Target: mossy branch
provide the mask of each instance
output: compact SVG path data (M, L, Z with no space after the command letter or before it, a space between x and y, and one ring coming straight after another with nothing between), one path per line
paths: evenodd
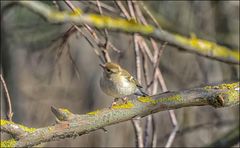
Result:
M205 40L199 39L195 36L189 38L179 35L170 33L161 29L158 29L150 25L144 25L140 24L133 20L126 20L122 18L114 18L107 16L89 13L87 14L83 13L80 9L77 9L73 12L60 11L56 10L49 6L41 2L35 1L19 1L15 4L19 4L23 6L28 8L41 16L51 23L73 23L77 25L81 25L88 24L88 25L102 29L106 28L112 30L116 30L124 32L133 33L139 33L146 37L151 37L161 41L168 42L168 45L171 45L188 52L194 53L198 55L206 57L227 63L235 64L239 64L240 58L239 50L235 49L235 50L222 46L216 44L216 43Z
M11 121L5 120L1 120L0 124L1 126L0 125L1 132L5 132L12 135L15 139L19 139L24 136L36 130L35 128L29 128L25 126L18 124L15 123Z
M119 104L115 106L112 109L106 108L99 110L80 115L71 113L68 109L57 109L54 107L52 107L52 111L59 121L54 125L46 127L30 130L26 130L24 128L25 134L19 138L16 138L15 145L13 146L20 147L34 146L41 143L67 138L79 136L86 134L90 132L98 129L102 129L106 126L129 120L136 117L143 117L156 112L174 109L191 106L199 106L210 105L214 107L224 107L231 106L239 104L239 97L240 91L239 86L239 82L234 83L217 85L213 86L208 86L200 88L196 88L177 92L169 92L148 97L141 97L137 99L129 100L127 104ZM11 127L16 125L20 127L19 125L5 120L1 120L1 130L6 131L13 135L17 132L7 127ZM25 128L28 129L33 129L31 128Z

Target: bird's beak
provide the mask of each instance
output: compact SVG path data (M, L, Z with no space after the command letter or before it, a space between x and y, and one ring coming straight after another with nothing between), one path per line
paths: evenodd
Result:
M104 70L105 68L105 66L103 64L99 64L99 66L103 68Z

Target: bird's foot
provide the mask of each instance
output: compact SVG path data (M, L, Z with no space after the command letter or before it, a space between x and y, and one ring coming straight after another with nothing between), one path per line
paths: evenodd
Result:
M109 108L112 109L113 106L117 105L117 102L119 98L114 98L114 100Z
M126 98L125 96L123 99L122 97L123 104L127 104L128 100L127 96Z

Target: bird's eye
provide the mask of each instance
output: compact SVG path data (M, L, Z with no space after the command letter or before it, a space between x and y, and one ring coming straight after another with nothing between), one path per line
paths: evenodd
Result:
M106 69L106 70L109 74L111 71L110 69Z

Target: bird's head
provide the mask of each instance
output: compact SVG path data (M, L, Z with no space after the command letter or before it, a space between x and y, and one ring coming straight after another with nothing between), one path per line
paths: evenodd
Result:
M100 65L103 69L106 74L108 75L113 74L117 74L121 72L121 68L120 65L116 64L117 63L107 62L109 63L101 64Z

